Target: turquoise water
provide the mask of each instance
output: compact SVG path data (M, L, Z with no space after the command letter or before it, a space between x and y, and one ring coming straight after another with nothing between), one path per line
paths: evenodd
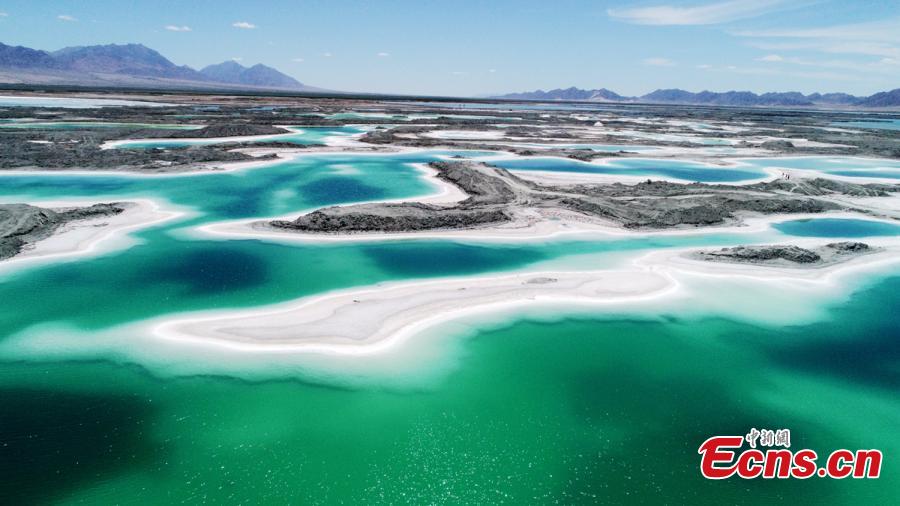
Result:
M0 313L0 335L16 332L36 322L58 321L97 328L184 310L258 305L283 301L328 290L406 278L485 273L513 269L560 258L691 245L725 245L740 240L764 240L764 236L740 238L725 234L638 238L628 240L556 242L519 245L480 245L438 241L410 241L356 245L287 245L251 240L212 241L186 238L174 232L217 220L275 216L327 205L370 200L408 197L433 191L408 163L433 161L455 153L445 152L382 156L312 155L262 168L238 172L158 177L131 177L119 175L42 175L2 176L0 193L6 200L19 201L66 196L106 200L145 197L160 198L195 212L181 221L135 234L142 243L128 250L86 261L47 266L15 275L0 284L0 300L19 300L18 310ZM117 308L113 311L85 311L86 304ZM123 299L120 294L122 285L128 286L131 297Z
M474 115L449 113L433 114L412 113L408 114L396 114L369 112L354 112L350 113L337 113L323 116L330 119L339 120L360 120L360 121L372 119L398 121L406 121L422 119L437 119L442 117L450 119L471 120L489 120L502 122L511 121L521 121L522 118L506 116Z
M533 157L494 161L490 163L506 169L637 176L642 177L664 177L709 183L725 183L745 181L767 177L765 169L798 170L815 170L828 174L866 178L877 178L900 179L900 161L876 158L810 156L790 158L737 158L738 165L730 167L720 167L691 161L641 158L625 158L606 161L602 164L588 163L570 159Z
M831 123L832 126L840 127L859 128L873 129L894 130L900 130L900 119L885 119L883 120L855 121L840 121Z
M765 177L766 173L760 170L749 168L716 167L688 161L640 159L634 158L611 160L601 165L566 159L531 157L494 161L490 161L494 165L513 170L587 173L647 177L662 177L673 178L689 181L712 182L729 182L746 181Z
M96 329L180 311L254 306L285 301L330 290L403 279L480 274L513 270L546 261L586 256L595 268L610 264L605 255L624 252L648 252L656 249L683 246L725 246L739 239L726 235L587 242L562 242L522 245L482 245L435 241L412 241L335 246L327 245L289 245L251 240L191 240L174 237L168 233L173 226L137 234L143 243L120 253L105 255L88 262L74 262L40 268L10 277L0 285L0 298L17 301L18 310L0 313L0 335L10 335L38 322L55 322ZM762 236L742 239L749 243L764 241ZM103 311L84 311L89 306L109 308ZM128 286L129 297L123 299L120 289Z
M740 159L741 162L758 168L771 167L792 170L814 170L828 174L855 177L864 177L900 179L900 161L891 159L864 158L852 157L837 157L812 156L808 157L760 158L748 158Z
M346 127L297 127L303 130L298 133L268 136L258 139L244 139L239 142L284 142L301 145L314 145L325 144L325 139L334 136L348 136L364 132L357 128L344 126ZM187 140L159 139L124 142L116 145L117 148L178 148L197 145L206 145L235 142L232 138L216 138L214 139L197 139Z
M457 364L425 388L331 387L299 381L248 382L225 377L203 376L161 379L116 361L0 362L0 382L5 408L0 413L0 433L7 458L0 459L0 497L6 504L210 503L490 504L494 503L655 504L662 500L680 504L893 504L897 500L900 442L896 429L900 421L897 297L900 279L893 277L831 309L822 323L786 328L743 324L715 318L630 318L626 316L544 322L527 320L484 328L462 343ZM813 448L821 454L839 448L880 448L886 455L879 480L704 480L699 476L697 448L710 435L746 433L750 427L786 427L792 430L792 448Z
M226 375L167 376L122 354L97 355L91 359L13 359L0 355L0 453L0 503L9 504L226 503L392 504L591 503L746 503L887 504L895 502L900 484L896 459L887 456L882 479L875 481L706 481L699 477L697 446L712 434L743 434L751 427L790 427L794 446L826 452L841 447L882 449L889 456L900 454L900 402L899 277L876 282L846 300L833 301L818 323L787 326L735 322L717 315L709 295L691 300L694 317L664 311L636 314L620 310L549 321L529 314L499 323L457 322L442 331L446 356L429 367L428 380L400 375L391 382L340 382L290 377L264 381ZM123 251L0 274L0 342L39 325L77 328L88 336L128 323L185 311L253 307L344 288L389 281L500 272L548 264L600 269L661 248L764 243L780 237L784 230L739 234L711 233L499 244L428 240L323 244L283 244L258 240L208 240L185 233L193 226L214 221L285 214L331 204L422 195L433 190L410 165L472 152L429 152L385 155L319 154L239 172L149 177L114 175L0 175L0 195L5 200L153 197L193 210L193 215L134 234L139 243ZM831 238L828 226L806 231ZM841 223L844 232L862 225Z
M774 224L774 228L781 232L792 236L834 238L855 238L885 236L895 236L900 235L900 225L879 221L856 219L817 218L813 219L793 220Z
M292 161L278 163L259 169L230 172L148 177L117 175L64 174L46 175L2 176L0 195L7 196L7 200L45 198L63 195L70 197L125 198L132 196L160 197L177 205L202 209L206 220L272 216L336 203L405 197L430 192L432 187L416 176L417 172L409 163L427 163L458 153L434 152L408 155L366 156L327 154L302 156Z

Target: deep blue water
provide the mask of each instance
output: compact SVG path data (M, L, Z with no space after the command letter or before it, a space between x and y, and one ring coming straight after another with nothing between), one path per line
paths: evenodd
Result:
M853 238L900 235L900 225L871 220L834 218L816 218L812 219L794 220L774 224L773 227L783 233L790 235L804 237L847 238Z

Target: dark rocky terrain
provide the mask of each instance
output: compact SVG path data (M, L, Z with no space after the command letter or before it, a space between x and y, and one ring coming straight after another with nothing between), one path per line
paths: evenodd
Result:
M692 257L708 261L746 263L768 265L791 265L816 266L834 263L875 251L868 244L860 242L839 242L827 244L813 249L802 248L794 245L764 245L742 246L723 248L716 251L702 251L695 253Z
M23 204L0 204L0 260L12 257L21 252L27 246L50 236L64 224L75 221L119 214L126 209L126 204L118 203L104 203L81 208L54 210Z
M198 95L138 95L121 97L182 104L162 107L110 107L84 110L43 107L0 107L0 120L129 122L197 125L207 128L188 130L137 127L82 129L76 131L0 128L0 168L92 169L146 171L177 171L202 169L207 163L249 160L251 156L233 150L244 147L310 149L296 144L279 144L277 140L249 144L242 141L212 146L135 151L96 149L106 141L121 139L243 136L283 133L272 125L281 124L312 127L366 124L372 129L360 139L371 146L370 150L389 150L398 147L508 151L523 156L555 156L587 161L599 158L647 156L627 147L612 152L560 147L559 143L585 143L646 146L683 149L684 154L664 155L714 161L734 154L710 152L700 139L705 135L733 142L735 149L755 148L755 156L787 155L867 156L900 159L900 134L893 130L833 128L833 121L884 119L884 115L827 111L630 104L605 104L602 109L556 110L504 110L502 104L488 110L462 110L451 103L382 101L345 98L313 98L270 96ZM444 139L427 136L443 130L502 133L498 138L487 140ZM399 120L392 117L334 118L329 115L348 112L371 112L395 116L422 114L436 117L410 117ZM612 134L636 130L651 135L682 136L658 138L634 137ZM715 127L710 132L697 132L689 123L704 123ZM543 148L516 146L522 142L549 147ZM722 126L740 126L741 130L727 129Z
M900 135L896 131L872 129L847 130L830 128L832 121L854 120L853 116L830 113L807 113L776 110L650 106L632 106L633 110L602 122L604 129L640 130L644 134L681 135L683 140L624 136L600 132L586 133L587 129L595 126L596 120L584 120L561 114L547 114L537 119L529 118L528 123L501 129L485 120L431 125L423 125L416 121L368 132L360 141L378 145L394 145L425 148L440 147L481 150L502 150L524 156L556 156L588 161L599 158L642 155L625 147L618 152L553 147L560 142L704 149L711 147L702 143L701 137L705 136L734 141L734 148L756 148L769 151L773 155L817 155L882 157L900 159ZM463 140L426 137L429 132L463 129L467 131L503 132L503 137L487 140ZM724 130L701 133L688 127L669 124L664 119L677 121L718 122L725 124L747 123L746 130L738 132ZM628 119L639 112L646 115L659 115L660 122L635 124ZM515 146L524 141L537 144L548 144L549 149ZM699 158L708 158L714 155L700 154ZM824 145L813 145L808 142L820 143Z
M682 184L649 180L635 185L613 184L546 186L522 179L503 169L470 162L436 162L429 165L437 171L439 178L456 185L470 196L458 204L441 206L417 203L381 204L377 203L329 207L302 216L292 221L272 221L271 227L308 232L390 232L474 228L514 221L525 211L552 212L558 210L573 212L588 220L611 223L630 229L661 229L686 226L709 226L739 221L739 215L748 213L771 214L817 213L850 208L825 197L831 195L885 195L891 191L900 191L900 187L885 185L861 185L818 179L800 182L776 181L741 187L695 183Z
M418 203L377 203L330 207L307 214L293 221L273 221L272 226L287 229L322 232L401 232L443 229L464 229L510 221L512 217L505 208L516 200L516 193L511 186L501 179L479 171L471 170L468 164L457 162L439 162L430 164L437 172L439 178L456 185L471 196L454 206L442 206Z
M256 159L246 154L228 150L220 146L196 146L173 150L163 149L101 149L101 142L92 137L83 137L75 142L59 141L52 144L35 143L20 139L0 143L0 169L82 170L115 170L149 172L167 172L200 168L209 163L216 162L234 162Z
M185 130L149 129L129 133L129 137L150 138L169 138L173 139L184 138L210 138L237 137L265 135L287 134L291 132L285 129L266 124L244 123L226 123L224 124L214 124L197 129Z
M144 172L170 172L200 169L211 163L234 162L270 158L275 155L254 156L233 150L238 147L264 147L265 145L242 145L238 142L212 145L201 145L179 148L103 149L104 142L125 139L158 138L164 139L234 137L281 134L291 132L267 124L245 123L217 123L198 129L181 130L160 128L126 127L117 128L101 127L93 129L52 130L0 128L0 169L85 170L122 170ZM133 118L120 118L126 122Z

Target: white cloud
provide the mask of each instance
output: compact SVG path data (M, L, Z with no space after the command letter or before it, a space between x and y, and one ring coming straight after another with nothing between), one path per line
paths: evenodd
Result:
M9 15L8 13L4 12L0 12L0 17L8 17Z
M465 75L468 73L464 71L452 71L451 74L453 75L462 76L460 75Z
M837 25L815 28L802 28L767 30L747 30L735 32L735 35L749 37L767 37L813 39L823 39L821 38L848 40L900 41L900 30L897 29L900 18L894 18L889 20L872 22Z
M324 57L328 58L333 56L331 52L325 52L321 55Z
M294 62L301 63L305 61L304 58L295 58L291 60Z
M708 64L700 64L696 66L699 69L708 69L712 68L712 65Z
M495 69L489 69L488 72L491 73L495 73L498 71Z
M378 55L376 56L381 57L389 57L390 55L389 53L385 52L380 52L376 54Z
M74 17L70 15L64 15L66 14L62 15L58 15L56 19L69 22L74 22L79 21Z
M762 49L777 50L810 50L836 54L853 54L893 58L900 58L900 17L887 20L812 28L800 28L769 30L747 30L733 32L733 35L753 39L748 44Z
M176 25L166 25L164 28L169 31L180 32L189 32L193 30L188 26L184 25L180 26Z
M607 10L609 16L629 23L645 25L706 25L723 23L757 16L783 8L789 4L793 7L797 5L785 0L731 0L727 1L693 6L659 5L655 6L615 9Z
M646 65L670 67L676 65L676 63L670 59L658 57L654 57L652 58L647 58L641 61Z
M235 62L240 62L244 59L241 57L234 57L230 59Z
M781 56L777 54L770 54L756 59L759 61L768 62L783 62L785 59Z
M254 29L258 27L256 25L246 21L239 21L233 23L232 26L236 28L245 29Z

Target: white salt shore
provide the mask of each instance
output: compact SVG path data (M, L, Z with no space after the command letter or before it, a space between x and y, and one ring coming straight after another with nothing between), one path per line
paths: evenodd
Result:
M151 320L110 331L110 335L141 335L151 343L155 340L170 347L242 355L289 358L295 356L345 357L374 356L398 352L411 340L437 326L451 322L483 317L492 314L542 308L587 311L591 314L627 311L667 303L691 304L697 294L697 280L717 286L764 286L767 293L777 292L771 298L805 296L813 306L816 292L845 292L866 273L894 269L900 262L900 240L893 238L879 240L882 251L817 268L790 268L697 261L685 257L686 248L649 252L616 269L589 271L526 271L507 274L379 284L316 295L281 304L244 310L210 311ZM38 353L42 345L23 336L7 345L19 352ZM791 318L805 317L811 311L799 309L807 302L798 302ZM738 302L729 311L738 314L748 309ZM739 298L744 290L731 289ZM765 313L760 318L779 318Z
M101 149L115 149L137 144L146 144L151 145L156 144L163 145L171 143L183 143L199 145L208 145L221 143L253 141L276 140L279 138L303 134L304 130L300 128L296 128L282 125L273 125L274 127L283 129L288 131L283 133L258 135L222 137L169 138L122 139L121 140L107 141L101 145Z
M851 218L881 221L885 218L900 218L899 196L877 197L855 197L840 195L823 199L870 210L872 215L838 211L814 214L793 214L758 216L751 214L742 214L738 222L709 227L689 227L652 231L635 231L623 229L616 224L598 219L590 220L578 213L561 210L536 210L521 214L512 222L475 229L426 231L395 233L307 233L268 226L267 222L274 220L294 220L300 213L292 213L284 216L215 222L194 228L191 232L202 236L222 239L233 238L252 238L287 243L322 243L355 241L360 242L420 239L447 239L476 242L545 240L567 236L589 237L671 235L714 233L742 233L759 232L780 221L820 218ZM627 184L645 181L646 177L531 171L513 171L519 177L541 184L603 183L622 182ZM456 186L437 177L437 172L426 164L414 164L426 181L436 188L436 192L413 198L371 201L376 202L412 202L436 204L451 204L465 199L468 195ZM767 177L755 180L732 183L736 186L775 179L781 175L782 169L766 167ZM858 183L876 182L862 178L835 178ZM741 165L740 159L736 159L727 166ZM798 179L817 176L817 174L802 174ZM360 201L341 205L356 205Z
M5 273L40 264L101 254L128 246L133 240L128 237L130 233L184 216L187 213L167 208L155 201L148 199L119 199L109 198L102 202L123 202L127 208L118 215L100 217L75 221L64 224L48 238L38 241L15 256L0 262L0 274ZM32 205L53 209L91 206L99 202L79 200L55 201L28 201Z
M507 274L379 284L319 294L288 302L250 309L207 311L167 316L100 330L86 330L50 323L29 328L0 342L0 356L20 360L68 360L105 358L118 362L141 364L154 374L165 376L222 375L259 379L304 377L330 384L386 384L404 388L445 375L460 357L459 341L479 329L524 318L547 322L570 317L656 318L676 315L687 320L713 315L763 325L807 324L827 316L825 308L900 266L900 245L879 245L886 250L822 268L778 268L696 261L684 257L688 250L655 251L607 270L576 271L538 270ZM628 339L620 335L597 335L605 339Z
M539 301L547 303L596 304L637 300L661 296L675 285L666 276L648 272L544 272L395 284L391 283L315 296L290 303L257 310L237 311L163 321L152 327L152 333L162 339L227 348L244 352L263 351L350 354L368 354L386 350L401 343L419 331L440 323L472 314Z
M704 227L683 227L659 230L626 230L614 223L598 219L590 221L580 214L563 210L537 210L517 216L513 222L472 229L422 231L391 233L378 232L342 233L313 233L279 228L268 225L270 220L294 220L298 213L261 220L256 218L215 222L193 228L189 233L208 238L226 239L230 238L257 239L283 243L371 242L422 239L442 239L466 242L528 242L564 238L590 239L595 238L695 235L719 233L755 233L770 229L773 224L785 221L822 218L860 219L890 223L895 223L888 218L900 219L900 212L896 206L899 197L852 197L843 196L827 199L869 209L875 216L843 211L763 215L743 213L735 223ZM453 185L434 177L434 171L424 164L417 166L438 189L435 193L411 199L398 199L378 202L417 202L437 204L450 204L466 198L466 194Z

